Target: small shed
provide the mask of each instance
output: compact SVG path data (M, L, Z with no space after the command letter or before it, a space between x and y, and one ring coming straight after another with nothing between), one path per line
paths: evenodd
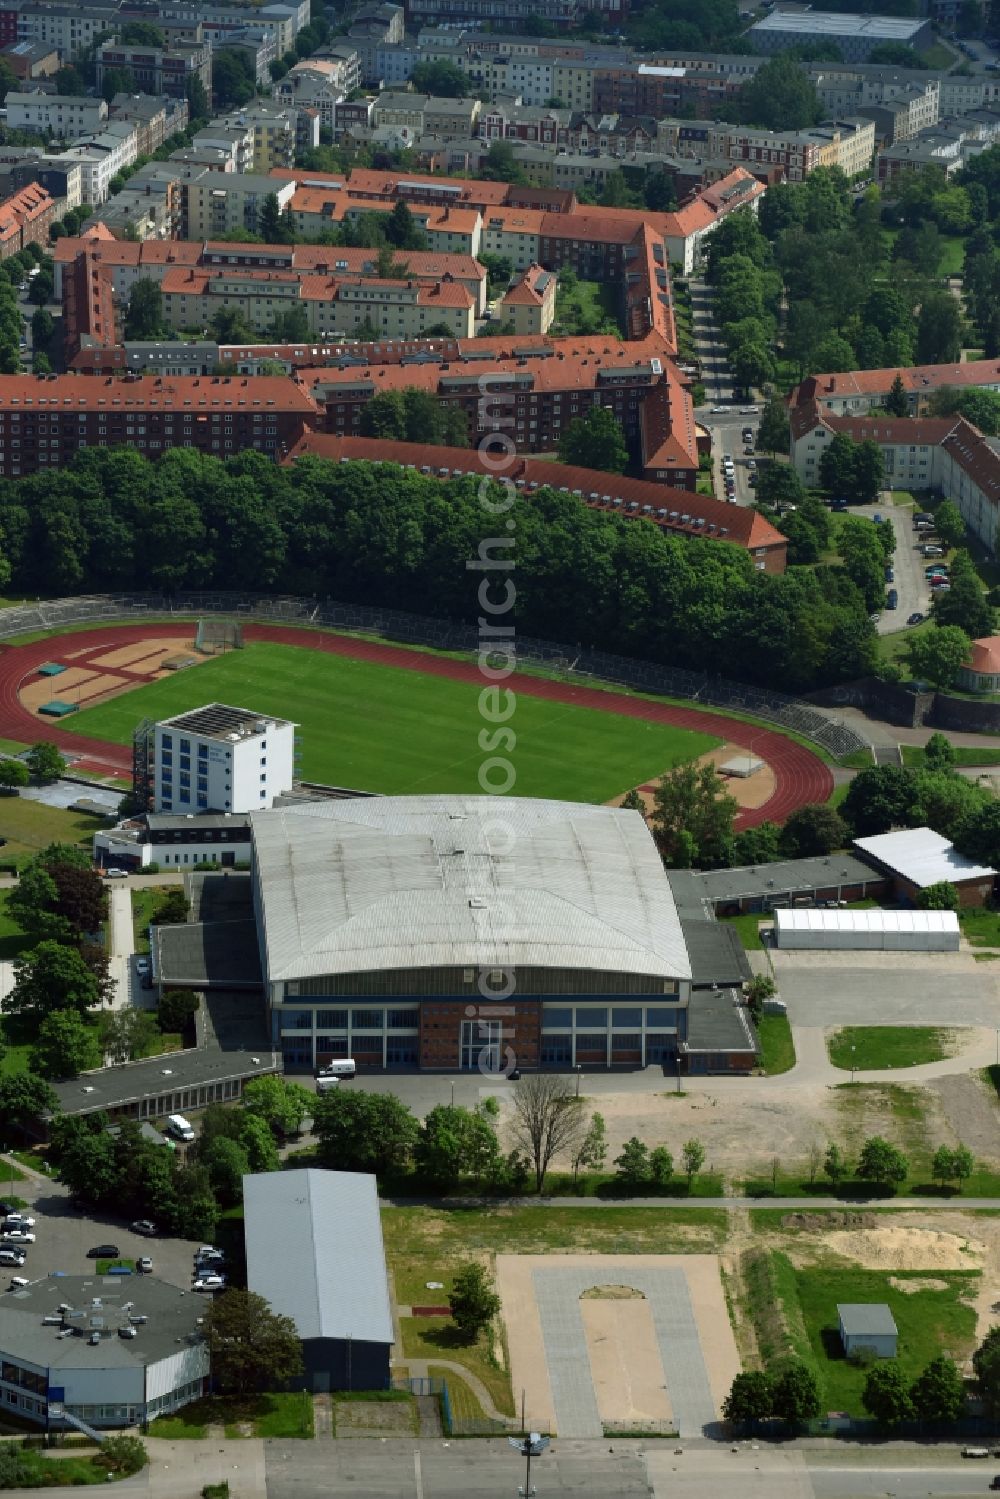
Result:
M775 945L780 949L958 952L960 944L960 928L957 915L952 911L863 909L857 910L804 908L775 910Z
M865 1350L870 1350L879 1358L894 1358L897 1352L898 1332L888 1304L872 1303L868 1304L837 1304L841 1340L847 1357Z

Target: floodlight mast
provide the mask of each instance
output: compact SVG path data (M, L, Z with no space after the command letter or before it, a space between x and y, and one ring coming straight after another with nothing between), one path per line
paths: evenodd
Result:
M550 1444L550 1438L535 1432L525 1434L522 1438L508 1437L509 1444L526 1458L526 1476L524 1485L518 1488L519 1499L531 1499L537 1492L531 1485L530 1477L531 1459L542 1455Z

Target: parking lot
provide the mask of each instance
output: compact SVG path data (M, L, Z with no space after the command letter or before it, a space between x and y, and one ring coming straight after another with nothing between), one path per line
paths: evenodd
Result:
M36 1280L54 1272L79 1275L96 1270L95 1261L87 1258L87 1250L104 1242L117 1245L123 1258L136 1259L144 1255L153 1259L154 1273L162 1280L186 1290L191 1284L192 1260L198 1241L163 1237L148 1238L132 1233L127 1224L113 1216L79 1211L72 1206L66 1189L57 1183L28 1181L12 1186L0 1182L0 1196L8 1196L12 1192L30 1202L29 1213L37 1219L35 1230L36 1243L27 1246L26 1264L20 1269L4 1270L0 1278L0 1288L7 1285L6 1275L10 1273Z
M771 951L776 981L794 1026L817 1027L873 1024L893 1025L998 1026L1000 1022L1000 984L990 965L977 963L971 954L783 952Z

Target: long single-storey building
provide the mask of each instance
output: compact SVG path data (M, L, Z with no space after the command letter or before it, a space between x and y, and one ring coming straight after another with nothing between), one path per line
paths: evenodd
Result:
M379 1390L388 1388L394 1332L375 1176L362 1173L309 1169L244 1176L244 1207L248 1289L264 1297L274 1312L291 1318L302 1342L304 1374L295 1384L315 1393L337 1390Z
M901 830L854 840L854 848L892 879L894 899L914 905L919 904L922 891L935 884L950 883L957 889L962 907L985 905L993 893L997 871L959 853L949 840L927 827Z

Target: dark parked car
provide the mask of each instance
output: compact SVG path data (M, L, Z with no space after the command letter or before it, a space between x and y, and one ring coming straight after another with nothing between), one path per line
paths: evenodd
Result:
M925 616L920 612L914 612L908 617L907 622L908 625L915 625L921 623Z
M87 1251L87 1258L99 1259L102 1258L117 1258L120 1253L119 1246L109 1243L96 1245Z
M892 610L896 609L898 605L898 591L891 587L888 591L886 601L887 607Z
M157 1229L154 1223L149 1220L144 1220L140 1219L132 1222L130 1226L132 1232L145 1236L155 1236L157 1233Z

